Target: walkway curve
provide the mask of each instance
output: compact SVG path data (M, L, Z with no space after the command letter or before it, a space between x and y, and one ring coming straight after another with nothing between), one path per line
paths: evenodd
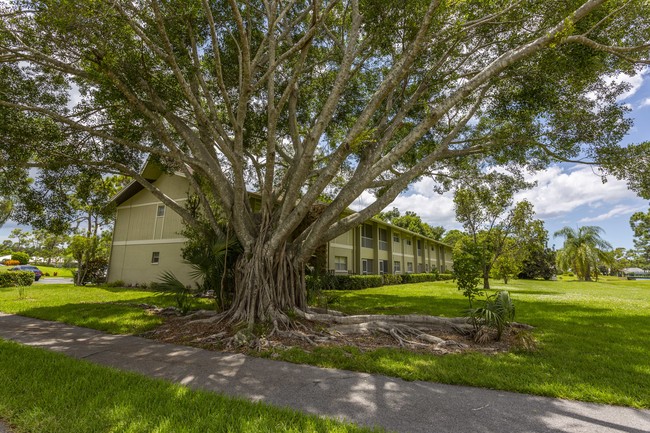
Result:
M192 388L208 390L295 409L306 412L367 425L379 425L391 431L416 433L421 432L454 433L466 432L557 433L645 433L650 432L650 411L548 398L479 388L448 385L417 381L411 382L389 377L302 365L162 343L134 336L112 335L89 329L53 322L0 313L0 338L63 353L69 356L186 385Z

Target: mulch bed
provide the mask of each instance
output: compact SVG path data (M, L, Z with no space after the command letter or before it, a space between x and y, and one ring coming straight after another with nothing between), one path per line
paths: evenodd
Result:
M255 333L258 339L234 338L244 334L240 328L236 328L223 322L213 323L198 323L186 317L177 315L172 309L156 310L149 309L152 313L164 316L164 323L157 328L141 335L147 338L162 342L190 346L210 350L240 353L252 353L271 350L276 351L298 348L309 352L318 347L355 347L362 351L370 351L382 348L404 349L417 353L426 353L436 355L443 355L451 353L476 352L491 354L506 352L518 344L518 329L510 329L499 342L492 340L478 344L470 337L438 329L433 329L426 331L449 342L443 346L422 343L401 345L391 336L382 332L360 335L337 335L334 339L327 331L327 325L302 319L295 319L296 328L293 332L271 335L269 331L259 328Z

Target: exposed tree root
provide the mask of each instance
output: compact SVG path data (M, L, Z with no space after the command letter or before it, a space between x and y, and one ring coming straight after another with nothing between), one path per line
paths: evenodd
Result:
M273 311L272 319L259 327L254 327L234 317L228 312L199 311L182 318L177 318L178 322L160 334L154 333L151 337L165 339L165 335L176 335L189 344L235 351L259 351L299 346L307 350L315 346L356 346L361 348L384 347L397 347L440 354L469 350L494 351L508 347L494 341L495 333L489 329L476 329L463 317L451 318L421 315L358 315L348 316L338 311L318 309L294 310L297 317L290 318L285 312ZM512 327L519 330L513 334L526 333L529 325L514 323Z

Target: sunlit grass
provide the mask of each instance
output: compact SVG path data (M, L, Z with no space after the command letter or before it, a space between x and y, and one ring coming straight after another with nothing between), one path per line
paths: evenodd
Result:
M18 287L0 288L0 311L36 318L61 322L100 330L116 334L138 334L154 328L162 323L162 318L148 312L140 305L145 304L163 307L175 305L173 296L156 295L153 291L137 289L101 287L78 287L68 284L50 284L46 285L34 285L24 288L24 294L21 298ZM193 307L207 309L214 308L212 302L202 299L196 299Z
M82 433L125 432L133 433L236 432L350 432L370 431L355 426L258 403L224 397L210 392L194 391L182 386L130 373L121 372L61 355L0 340L0 419L8 420L15 432Z
M383 349L363 352L353 348L320 348L307 352L297 349L277 352L276 356L288 361L389 375L407 379L469 385L557 397L646 408L650 408L650 319L650 281L630 281L606 278L594 283L579 282L567 277L559 281L534 281L516 280L507 285L492 281L493 289L508 289L516 303L518 321L535 326L534 334L539 344L537 352L512 352L495 355L467 354L437 356L411 353L406 351ZM171 297L156 297L151 291L118 288L74 287L70 285L27 286L24 299L20 299L17 287L0 289L0 311L79 325L116 333L140 333L155 327L161 322L158 317L148 314L136 304L174 305ZM347 292L333 292L328 295L339 299L332 307L349 313L424 314L458 316L468 303L451 281L394 286Z
M540 345L536 352L514 352L491 355L473 353L439 356L416 354L401 350L383 349L363 352L352 348L321 348L308 352L296 349L278 353L281 359L302 363L398 376L410 380L420 380L469 385L579 400L648 408L650 404L650 299L650 281L630 281L608 278L592 283L579 282L567 277L559 281L534 281L516 280L507 285L493 281L492 288L509 290L516 304L518 321L535 326L534 334ZM457 317L468 304L451 281L393 286L346 292L330 292L329 296L339 300L332 307L349 313L410 314L426 314Z
M56 272L58 277L65 277L70 278L73 276L72 269L68 268L60 268L49 266L34 265L37 267L44 273L42 274L48 273L52 277ZM9 271L7 270L14 266L0 266L0 272ZM45 275L44 278L48 278Z

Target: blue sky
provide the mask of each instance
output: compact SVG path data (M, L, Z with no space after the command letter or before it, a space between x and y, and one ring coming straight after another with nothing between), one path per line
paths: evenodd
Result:
M629 224L629 218L635 211L646 211L650 204L626 188L625 182L611 178L605 185L590 166L563 164L552 166L544 171L531 176L529 180L537 180L537 187L519 194L517 199L527 198L535 207L537 217L544 220L547 230L552 233L565 226L598 225L606 231L604 237L615 247L633 248L632 234ZM397 207L403 212L411 210L421 215L424 220L434 225L440 225L448 229L461 228L454 218L453 198L450 193L441 196L433 191L433 180L424 179L411 186L408 192L398 197L388 208ZM619 101L631 107L630 117L634 119L634 126L623 142L634 143L650 140L650 70L645 73L630 77L626 76L615 78L629 83L631 88ZM18 225L9 220L0 230L0 242L8 238L10 231ZM363 194L357 202L358 206L367 203L372 197ZM549 243L561 248L562 238L551 238Z

